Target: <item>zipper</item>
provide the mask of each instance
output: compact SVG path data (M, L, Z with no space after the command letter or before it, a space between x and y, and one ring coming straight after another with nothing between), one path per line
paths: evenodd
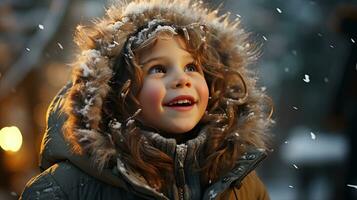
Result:
M177 168L176 173L176 182L178 190L179 200L185 200L185 188L184 190L185 184L185 179L184 166L184 162L186 157L187 151L187 145L185 144L181 144L176 146L176 158L175 165Z
M180 200L184 200L184 192L182 187L179 187L178 190L179 194L179 198Z

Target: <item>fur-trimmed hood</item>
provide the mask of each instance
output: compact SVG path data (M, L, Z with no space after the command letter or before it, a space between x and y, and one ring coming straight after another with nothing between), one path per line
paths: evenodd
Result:
M92 27L78 26L77 31L76 41L81 50L76 62L73 65L73 83L65 102L65 111L68 116L66 124L67 137L73 144L76 150L90 153L98 162L103 164L117 153L108 136L100 128L100 123L102 119L102 107L110 89L109 82L113 75L113 68L116 58L122 54L128 37L153 20L163 20L179 26L186 26L193 23L205 25L220 43L210 43L225 60L227 66L242 75L245 80L248 94L246 103L249 109L246 116L241 118L250 118L250 130L239 130L240 134L251 134L249 138L254 138L255 142L264 146L265 133L271 122L266 116L261 116L265 94L255 86L256 78L248 66L253 61L257 58L256 48L248 39L248 35L240 26L239 17L231 21L229 14L218 16L218 10L209 10L201 4L188 0L137 0L129 3L123 1L108 9L104 18L95 21ZM111 128L120 127L120 122L115 122Z

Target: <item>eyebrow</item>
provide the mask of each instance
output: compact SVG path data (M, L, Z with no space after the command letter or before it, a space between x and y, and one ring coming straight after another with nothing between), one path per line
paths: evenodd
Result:
M166 56L156 56L158 57L154 57L149 59L142 63L140 64L143 65L144 65L153 61L158 60L162 60L166 59ZM185 54L187 55L183 55L183 57L189 60L194 60L194 58L190 55L192 54Z
M154 57L149 59L146 61L140 64L143 65L144 65L151 62L157 60L161 60L166 58L163 56L157 56L159 57Z

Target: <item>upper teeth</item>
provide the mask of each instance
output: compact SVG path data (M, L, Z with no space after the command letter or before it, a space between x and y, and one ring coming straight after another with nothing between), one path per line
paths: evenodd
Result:
M179 101L174 101L169 103L169 105L180 104L188 103L191 104L191 101L189 100L177 100Z

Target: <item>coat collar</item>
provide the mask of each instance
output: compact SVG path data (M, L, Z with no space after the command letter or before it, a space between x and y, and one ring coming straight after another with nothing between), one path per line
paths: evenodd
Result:
M200 195L200 199L215 199L223 192L232 187L239 187L243 179L252 171L256 168L261 161L265 159L267 155L265 150L251 147L237 160L234 168L224 176L210 186ZM128 188L132 188L132 192L136 193L136 195L149 199L170 199L150 187L142 176L126 168L124 163L119 158L117 162L118 164L118 175L122 177L126 183ZM143 133L147 139L151 141L155 147L161 150L174 158L176 153L177 144L174 139L167 139L156 133L148 131L143 131ZM195 139L189 140L185 143L187 146L187 154L186 160L192 164L197 161L195 152L197 153L206 140L206 131L202 130Z

